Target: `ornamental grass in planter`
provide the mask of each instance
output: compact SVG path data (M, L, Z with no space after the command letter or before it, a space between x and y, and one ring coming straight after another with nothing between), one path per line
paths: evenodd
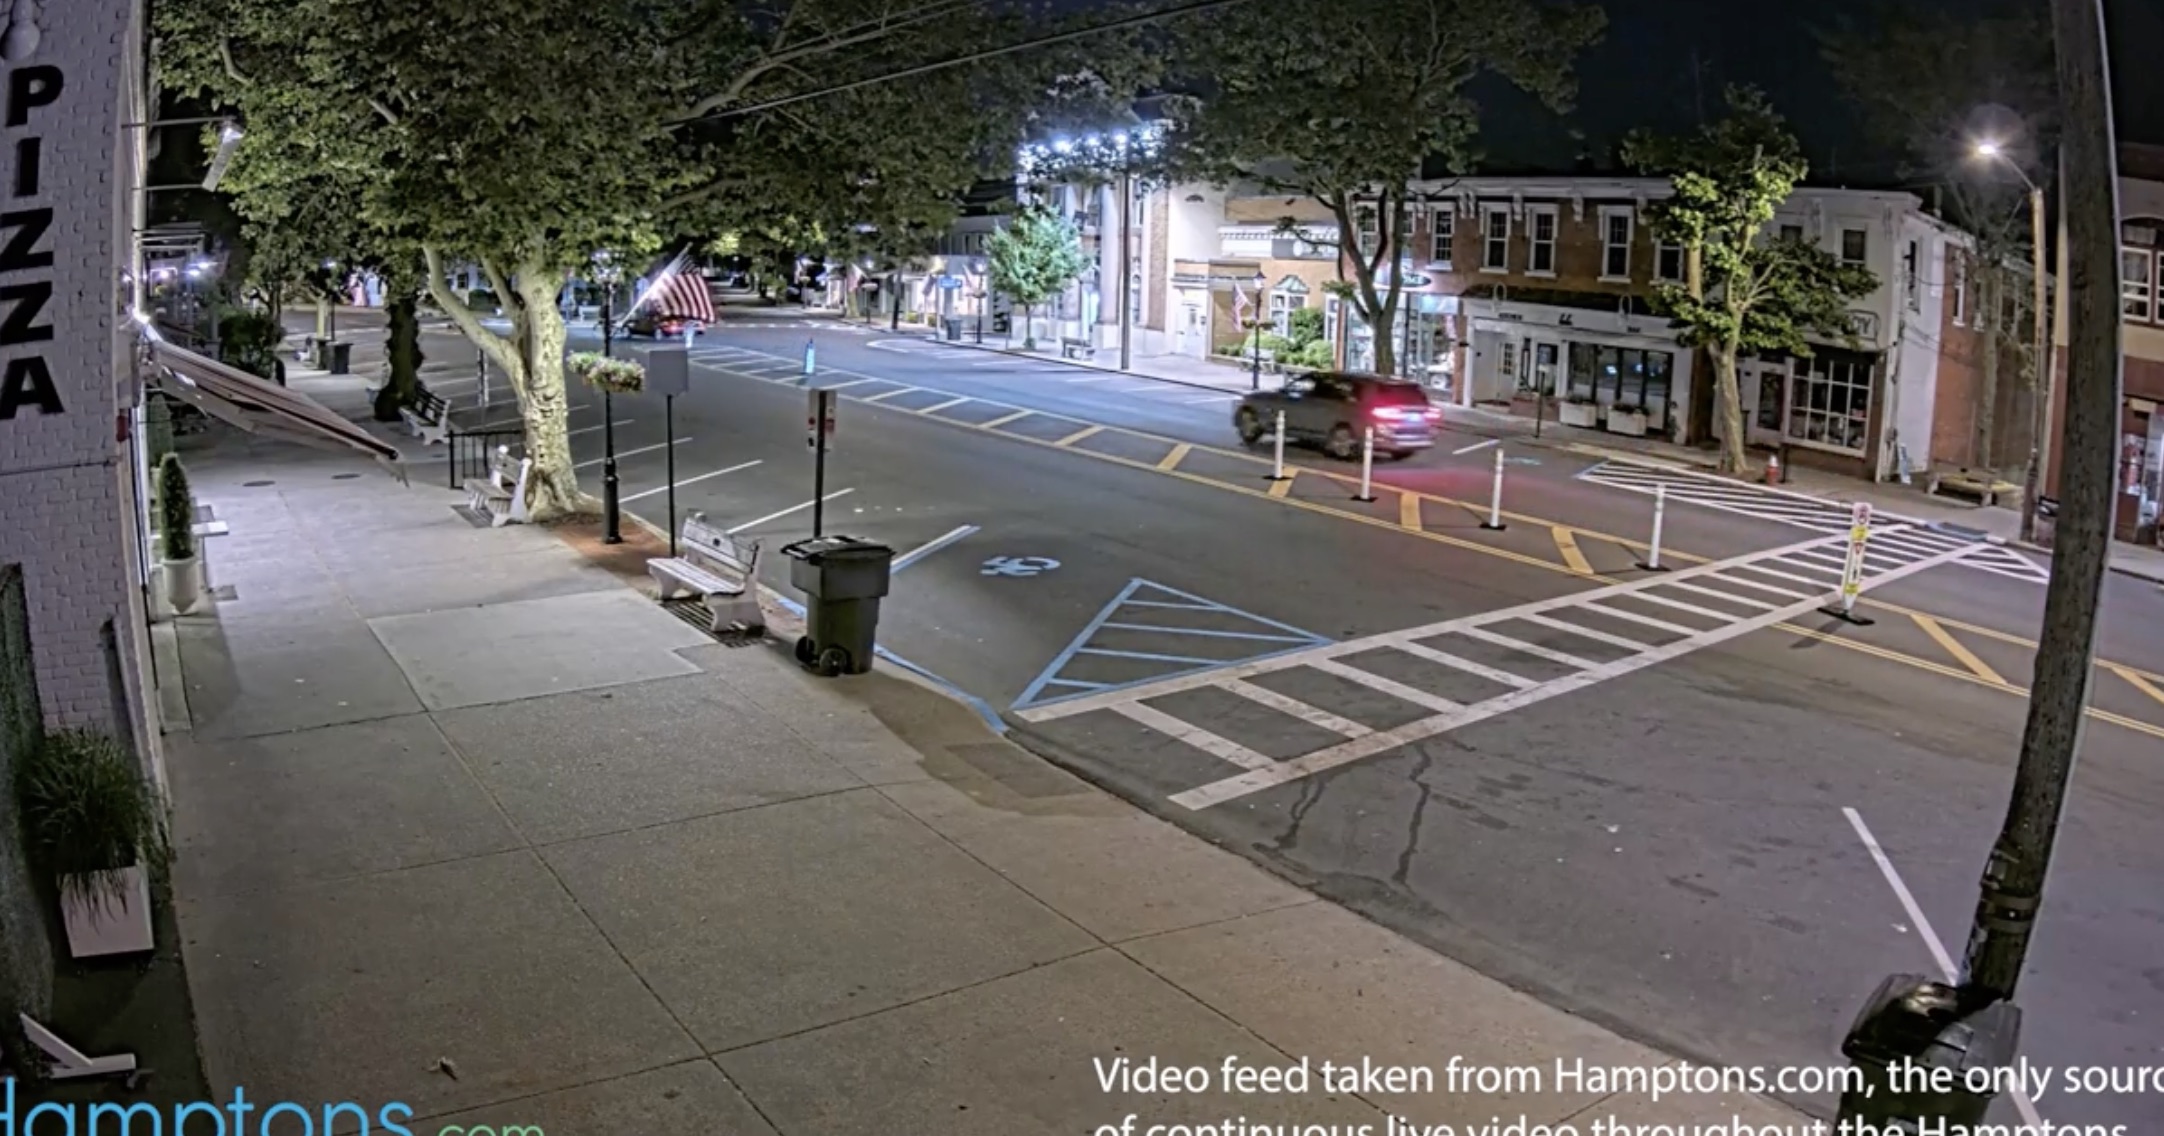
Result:
M60 902L71 956L79 958L153 950L150 882L163 878L170 856L163 800L134 755L109 736L92 731L70 729L47 734L17 766L17 792L25 849L34 864L50 878Z
M187 475L178 455L169 453L161 461L157 472L158 511L162 544L163 574L167 598L174 612L185 614L194 610L202 598L205 578L194 528L195 508Z
M643 367L634 360L614 358L590 352L572 354L568 361L571 372L581 380L596 388L609 393L635 394L643 390L645 374Z

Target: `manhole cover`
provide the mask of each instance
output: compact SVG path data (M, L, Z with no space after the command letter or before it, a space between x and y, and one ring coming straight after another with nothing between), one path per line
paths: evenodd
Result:
M361 474L349 472L333 475L332 480L347 480L359 478Z
M269 487L276 483L270 480L256 480L242 483L244 487Z

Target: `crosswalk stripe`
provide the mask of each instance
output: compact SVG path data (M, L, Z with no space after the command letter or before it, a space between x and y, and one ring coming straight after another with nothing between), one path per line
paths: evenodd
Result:
M1349 737L1358 737L1373 732L1371 728L1308 704L1240 679L1232 679L1223 684L1223 689L1296 718Z
M1462 709L1462 704L1330 658L1321 658L1308 661L1307 666L1373 689L1400 700L1441 712Z
M1160 710L1138 702L1125 702L1114 707L1115 711L1142 725L1180 741L1185 742L1234 764L1253 770L1265 769L1275 764L1273 760L1247 747L1189 724Z

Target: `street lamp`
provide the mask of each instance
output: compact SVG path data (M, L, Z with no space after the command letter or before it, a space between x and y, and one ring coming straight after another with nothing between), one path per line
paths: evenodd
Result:
M604 513L605 527L604 544L621 544L619 482L613 439L613 413L611 388L603 383L604 415ZM605 288L601 310L601 325L604 358L613 357L613 293L620 271L607 251L595 254L593 278Z
M1260 346L1262 321L1261 316L1263 305L1263 290L1267 283L1267 275L1259 268L1252 279L1254 287L1254 305L1249 321L1252 339L1251 358L1251 391L1260 391Z
M2033 314L2033 366L2031 446L2024 475L2023 498L2020 538L2026 542L2035 542L2040 487L2041 445L2048 420L2051 359L2047 317L2045 213L2043 192L1997 141L1985 140L1975 145L1975 155L1986 160L1998 159L2015 172L2027 189L2031 214Z
M338 265L336 260L328 259L323 262L323 268L331 275L329 279L330 302L328 310L326 357L332 353L337 340L336 327L336 315L342 290L336 272ZM327 369L330 363L326 362L322 365Z

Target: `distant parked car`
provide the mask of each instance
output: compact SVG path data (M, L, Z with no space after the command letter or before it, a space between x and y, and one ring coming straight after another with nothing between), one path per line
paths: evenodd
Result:
M1277 414L1283 412L1287 441L1318 446L1332 457L1349 460L1360 455L1364 431L1373 427L1375 453L1399 459L1432 446L1443 415L1421 384L1384 375L1344 372L1319 372L1288 379L1281 390L1256 392L1244 396L1234 415L1234 426L1245 445L1259 445L1273 435Z
M623 323L626 336L662 339L682 339L688 332L693 335L703 334L704 324L698 320L674 315L658 314L649 309L634 314Z

